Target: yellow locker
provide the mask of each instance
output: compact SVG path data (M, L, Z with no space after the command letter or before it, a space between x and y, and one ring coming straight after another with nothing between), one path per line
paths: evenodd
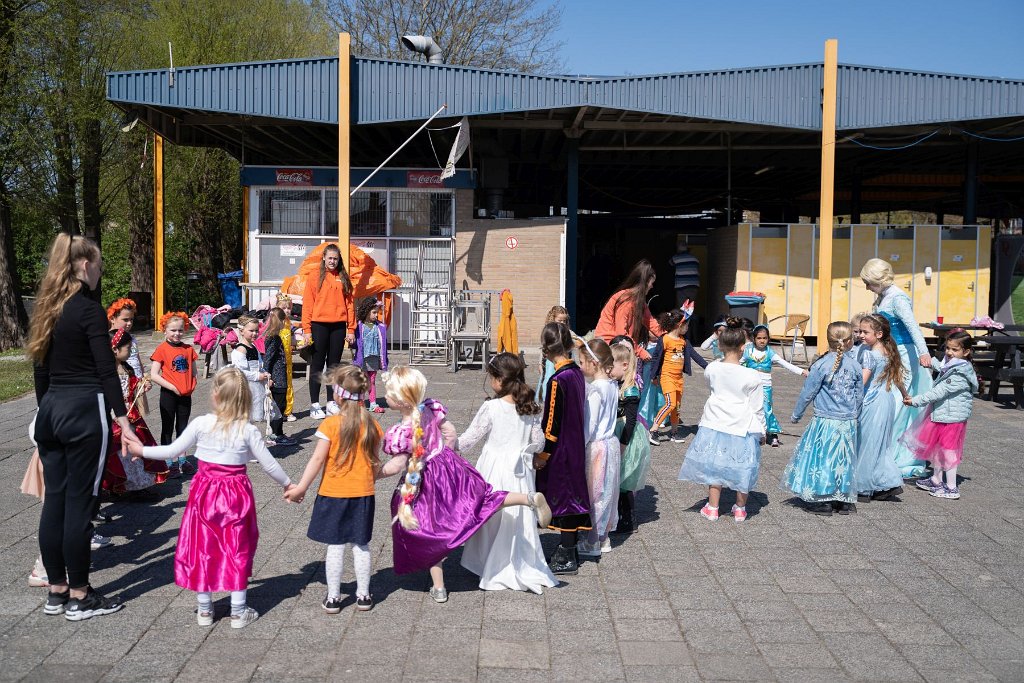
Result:
M786 282L787 315L805 315L813 317L813 284L815 279L814 258L816 247L814 236L814 226L807 224L794 224L789 226L788 263L788 270ZM808 326L805 330L805 334L811 334L812 327Z
M939 226L917 225L915 235L915 253L913 283L913 305L915 316L919 323L934 321L938 313L938 272L940 268L941 230ZM929 266L932 270L932 278L926 278L926 270ZM928 330L921 330L925 336L931 336L932 332Z
M938 314L944 318L944 322L966 324L977 315L978 253L980 247L978 229L973 227L956 228L942 227L941 234L938 274Z
M752 228L752 266L749 279L749 291L762 292L766 297L764 309L766 320L786 314L786 279L788 252L788 225L780 226L757 226Z
M850 258L851 250L850 227L833 228L832 275L833 279L832 290L832 309L831 313L832 321L850 320L850 290L851 286L850 275Z
M860 271L868 260L876 256L877 236L877 225L858 225L851 227L851 243L850 310L850 318L859 313L870 312L875 298L874 294L865 288L859 276Z
M975 293L976 316L992 315L989 309L990 284L991 270L992 226L982 226L978 228L977 263L977 277Z
M752 256L752 224L738 224L737 235L737 270L734 288L732 289L739 291L749 291L750 287L750 273L751 269L750 265Z
M877 257L889 262L894 270L894 284L904 290L908 295L912 297L912 282L914 270L914 227L898 228L879 227L877 233L878 238ZM873 303L874 295L869 292L868 295ZM863 288L863 283L859 281L858 286Z

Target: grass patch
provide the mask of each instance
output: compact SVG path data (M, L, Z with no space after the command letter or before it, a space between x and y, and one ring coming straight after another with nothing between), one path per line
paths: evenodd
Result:
M7 359L11 357L22 356L24 353L23 349L13 349L6 352L0 353L0 402L23 395L34 389L32 362L26 359Z

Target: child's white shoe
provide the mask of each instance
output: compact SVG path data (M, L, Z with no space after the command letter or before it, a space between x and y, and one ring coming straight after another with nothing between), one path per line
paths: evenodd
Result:
M197 613L197 625L205 627L212 626L214 621L213 615L213 611L207 612L199 610Z
M231 627L237 629L244 628L258 619L259 615L255 609L247 606L244 609L242 613L238 615L232 615L231 620Z

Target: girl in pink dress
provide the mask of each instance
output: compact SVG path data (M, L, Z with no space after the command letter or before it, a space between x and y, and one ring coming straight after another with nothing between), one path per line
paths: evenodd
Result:
M231 628L243 628L258 618L258 612L246 605L246 591L259 536L252 485L246 473L246 464L254 457L271 478L288 491L292 486L290 479L268 450L259 429L249 422L252 398L246 378L238 368L228 367L219 371L214 378L212 395L213 413L194 419L171 445L143 447L134 442L127 443L132 455L157 460L170 460L194 446L199 468L191 483L175 553L175 584L198 593L197 624L210 627L213 623L212 592L231 591Z
M404 418L385 433L383 451L393 457L382 466L380 478L405 472L393 495L391 503L394 571L401 574L429 569L432 582L429 595L438 603L446 602L448 597L444 582L442 562L450 552L464 543L501 508L517 505L529 506L537 512L540 525L545 528L551 520L551 511L542 493L514 493L494 490L477 470L452 449L456 439L455 428L446 420L447 410L440 402L425 398L426 378L418 370L399 366L391 372L385 386L388 405L400 410Z

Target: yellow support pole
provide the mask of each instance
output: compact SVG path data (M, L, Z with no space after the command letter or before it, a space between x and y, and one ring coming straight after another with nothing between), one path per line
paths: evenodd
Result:
M350 269L350 122L350 35L346 33L339 33L338 90L338 241L345 269Z
M162 135L156 134L154 145L154 326L165 312L164 289L164 176L163 139Z
M822 110L822 138L819 225L820 238L818 242L818 298L816 315L817 347L820 354L828 351L826 329L832 318L832 278L833 208L837 87L837 62L838 40L829 38L825 44Z

